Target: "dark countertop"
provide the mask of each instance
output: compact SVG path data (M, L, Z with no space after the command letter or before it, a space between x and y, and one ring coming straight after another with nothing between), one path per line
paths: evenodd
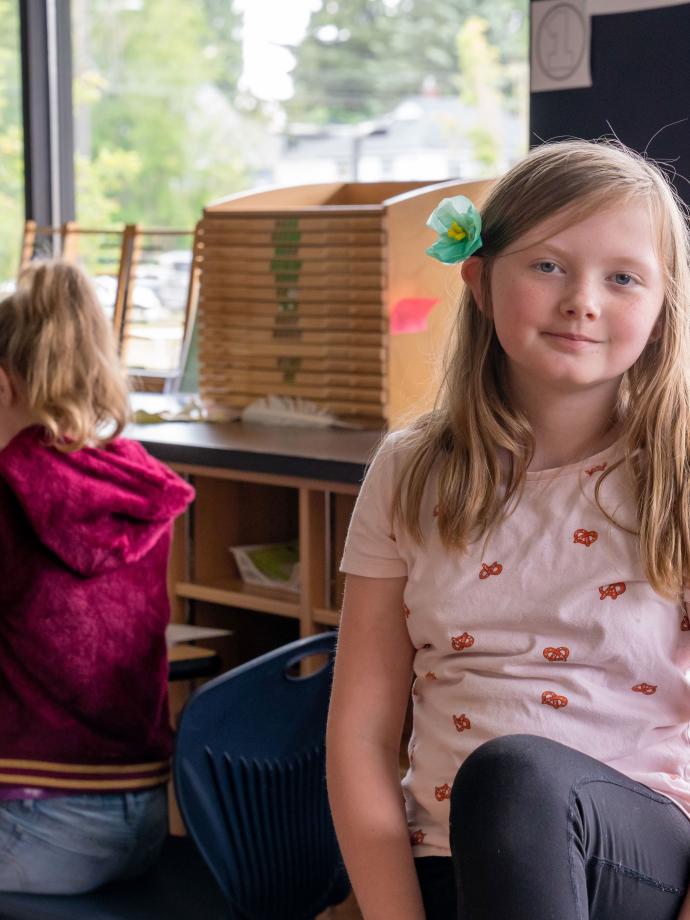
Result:
M361 482L365 468L382 436L380 431L353 431L333 428L317 429L249 424L237 422L166 422L158 424L130 425L125 432L126 436L140 441L149 452L163 462L214 467L357 484Z

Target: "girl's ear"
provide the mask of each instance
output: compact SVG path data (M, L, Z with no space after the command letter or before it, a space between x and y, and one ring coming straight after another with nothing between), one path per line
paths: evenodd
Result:
M13 404L15 400L15 390L10 377L6 371L0 365L0 408L10 408Z
M463 262L461 272L463 280L471 289L475 301L480 310L484 309L482 293L481 277L482 273L483 262L481 258L477 256L471 256Z

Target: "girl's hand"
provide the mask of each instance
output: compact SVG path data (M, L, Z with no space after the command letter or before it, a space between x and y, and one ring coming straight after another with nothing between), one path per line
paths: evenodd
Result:
M403 613L404 578L373 578L347 576L327 736L328 785L330 801L338 839L358 903L365 920L424 920L424 911L413 862L400 783L399 752L403 724L410 693L414 649L410 641Z

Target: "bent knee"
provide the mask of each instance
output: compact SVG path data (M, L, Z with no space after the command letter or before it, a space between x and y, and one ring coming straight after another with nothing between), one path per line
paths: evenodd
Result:
M494 799L504 794L508 796L531 789L538 789L542 797L553 784L558 785L560 772L558 762L567 757L571 749L549 739L529 734L513 734L499 737L482 744L466 759L457 772L451 794L451 806L455 805L460 799L476 801L489 795Z

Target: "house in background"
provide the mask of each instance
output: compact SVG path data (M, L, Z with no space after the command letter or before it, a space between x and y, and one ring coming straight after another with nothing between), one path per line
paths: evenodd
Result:
M474 179L483 175L500 174L523 155L526 148L525 123L517 114L504 111L497 112L492 125L483 120L478 109L464 104L456 97L420 95L404 99L392 113L375 120L352 125L292 126L284 141L285 146L274 167L274 182L279 186L306 182L405 180L411 177L442 180L451 177Z

